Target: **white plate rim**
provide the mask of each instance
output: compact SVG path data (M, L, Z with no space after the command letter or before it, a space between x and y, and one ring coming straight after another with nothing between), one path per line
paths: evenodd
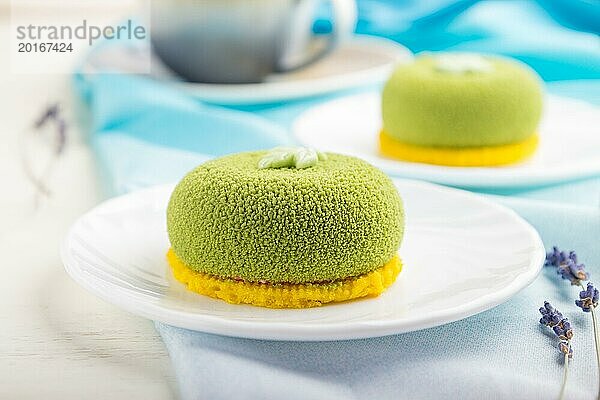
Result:
M600 157L596 160L587 160L576 165L571 163L566 167L548 168L544 171L536 170L526 170L526 174L515 170L503 170L503 168L485 167L447 167L420 163L404 162L399 162L389 159L382 163L379 157L365 154L360 157L380 168L390 175L399 178L420 179L435 183L466 188L520 188L533 186L537 187L588 178L600 174ZM303 145L312 145L301 138L304 129L300 128L306 119L332 105L339 102L365 98L376 95L378 91L367 91L359 93L341 96L315 104L298 114L291 123L291 129L294 140ZM560 101L588 108L597 106L578 99L550 94L546 96L547 101ZM520 173L517 181L515 178L515 173Z
M281 324L269 322L254 323L246 320L231 321L220 317L197 314L171 309L165 312L164 308L151 303L142 301L126 292L119 291L120 296L112 296L84 278L80 269L75 267L77 263L70 255L68 244L81 221L88 215L104 207L109 207L111 203L121 201L123 197L145 194L172 188L172 184L154 186L110 199L98 205L80 217L71 227L61 244L60 253L66 272L79 284L94 295L133 314L155 321L190 330L226 336L254 339L286 341L328 341L361 339L379 337L416 331L446 324L467 318L502 304L534 281L542 268L546 253L541 239L537 231L526 221L514 211L483 196L466 191L415 180L397 178L392 180L426 187L441 192L448 192L482 202L500 212L506 213L529 234L536 248L527 271L522 272L513 280L503 288L479 297L475 300L441 311L431 313L426 317L406 319L396 319L391 322L380 323L355 321L348 325L338 324L304 326L300 323L286 323L287 327L283 330Z

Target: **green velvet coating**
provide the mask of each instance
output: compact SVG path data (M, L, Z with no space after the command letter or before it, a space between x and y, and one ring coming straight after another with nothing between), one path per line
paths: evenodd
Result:
M530 68L520 62L498 57L484 57L492 66L491 71L453 73L438 70L435 56L424 55L416 58L413 63L399 66L385 85L382 97L383 123L385 132L393 138L415 145L439 147L471 147L501 145L523 141L536 132L542 110L542 89L540 79Z
M201 165L186 175L176 187L169 202L167 212L167 224L170 241L175 254L192 269L221 277L238 278L254 282L260 281L300 283L330 281L366 273L381 267L395 255L399 247L404 232L404 213L401 199L390 179L378 169L357 158L327 153L327 159L310 168L258 169L258 162L268 152L260 151L235 154L212 160Z

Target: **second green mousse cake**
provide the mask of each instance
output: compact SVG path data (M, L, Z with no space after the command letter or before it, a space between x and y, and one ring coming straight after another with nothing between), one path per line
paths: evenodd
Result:
M540 80L536 73L523 63L507 58L464 53L421 54L411 63L399 66L387 82L382 96L383 130L391 138L412 145L431 147L461 148L505 145L524 141L536 133L542 110L542 88Z

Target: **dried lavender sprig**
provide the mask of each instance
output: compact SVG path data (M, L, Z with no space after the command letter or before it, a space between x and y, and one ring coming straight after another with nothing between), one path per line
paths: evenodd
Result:
M597 325L596 307L598 306L599 297L599 291L594 287L593 283L589 282L585 288L582 283L580 285L583 290L579 294L579 300L575 300L575 304L585 312L591 312L593 325L595 348L596 352L599 377L597 399L600 399L600 338Z
M574 303L585 312L590 312L592 316L594 340L597 360L598 374L598 387L597 400L600 400L600 339L597 321L596 308L598 304L599 296L598 290L594 287L592 283L588 282L585 288L582 282L589 280L589 274L585 269L585 264L579 264L577 254L573 251L567 253L558 249L555 245L551 252L547 253L545 265L550 266L556 266L557 272L562 278L570 281L572 285L580 286L583 290L579 294L579 299Z
M547 253L545 265L548 266L553 266L557 268L557 272L562 278L571 282L571 285L580 285L582 281L585 281L589 279L589 274L585 269L585 264L579 264L577 260L577 255L574 251L570 251L568 254L554 246L552 252Z
M559 400L563 400L568 377L569 360L573 358L573 350L571 344L571 340L573 337L573 330L567 318L566 318L546 300L543 307L540 307L539 311L542 316L540 323L550 328L559 339L558 348L564 356L564 370L563 379L559 395Z
M50 197L51 192L46 182L53 169L55 162L62 154L66 147L68 126L62 115L59 104L55 103L47 107L43 112L33 123L30 131L24 133L37 133L42 132L42 128L49 123L53 123L55 129L53 130L54 136L54 141L53 156L49 159L47 164L41 174L36 174L33 169L27 156L27 149L23 144L22 149L22 162L25 174L36 190L35 204L38 205L40 197Z

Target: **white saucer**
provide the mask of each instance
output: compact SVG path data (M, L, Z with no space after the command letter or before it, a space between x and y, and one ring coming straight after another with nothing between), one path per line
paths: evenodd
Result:
M541 141L534 157L522 163L503 167L448 167L398 161L385 158L378 153L378 134L382 126L379 93L372 92L339 98L313 107L302 114L294 121L292 129L297 140L302 144L323 150L349 154L365 159L393 176L421 179L444 184L466 187L516 187L548 184L600 174L600 108L581 101L553 96L547 96L544 114L539 131Z
M464 318L491 308L507 300L534 280L541 268L545 255L542 243L536 231L513 211L474 194L417 181L394 180L404 200L407 218L405 236L400 251L405 266L397 281L380 297L300 310L277 310L248 306L233 305L190 292L172 278L165 257L169 245L165 225L165 208L173 186L160 186L136 192L107 201L81 217L71 228L62 246L62 258L68 273L85 288L107 301L144 317L180 327L222 335L262 339L311 341L365 338L401 333L440 325Z
M204 101L226 105L241 105L265 103L273 103L320 95L345 89L380 83L388 78L395 64L412 60L412 53L406 48L395 42L383 38L361 35L343 43L329 55L311 65L294 72L269 76L264 83L256 84L209 84L172 81L179 87L199 99Z
M342 90L382 83L388 78L396 64L409 61L413 58L412 51L393 41L383 38L365 35L355 35L318 61L294 72L270 75L263 83L251 84L220 84L194 83L183 81L153 54L151 58L151 72L148 76L156 80L175 87L202 101L224 105L244 105L274 103L293 100L320 95ZM105 71L118 71L124 73L138 73L147 69L149 48L128 47L123 45L97 46L87 57L82 67L82 73L99 73Z

